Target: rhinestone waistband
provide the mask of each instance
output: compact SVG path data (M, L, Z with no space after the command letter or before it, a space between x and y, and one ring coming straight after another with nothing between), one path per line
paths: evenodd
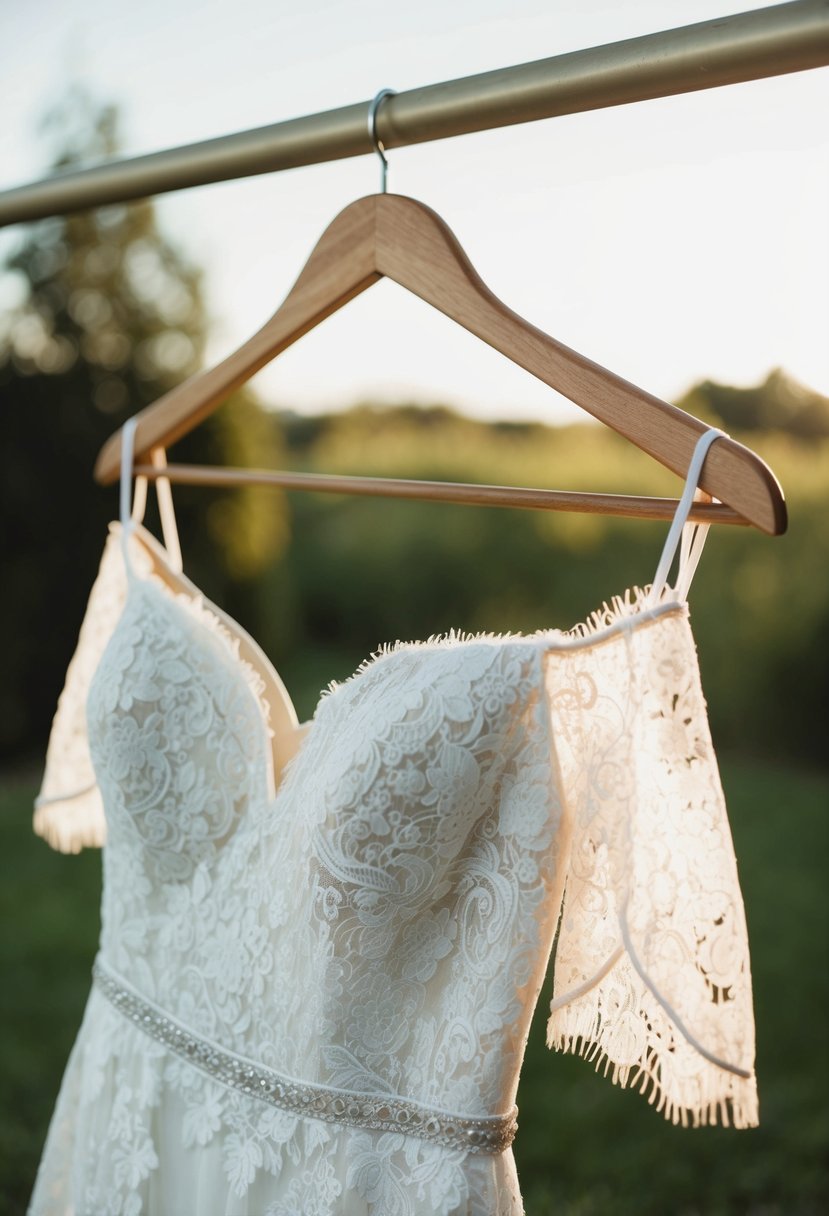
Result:
M140 1029L224 1085L297 1115L345 1125L407 1134L475 1154L497 1154L509 1148L517 1129L517 1107L507 1115L476 1118L457 1115L392 1095L370 1095L292 1079L196 1035L114 975L98 958L93 965L93 982L114 1007Z

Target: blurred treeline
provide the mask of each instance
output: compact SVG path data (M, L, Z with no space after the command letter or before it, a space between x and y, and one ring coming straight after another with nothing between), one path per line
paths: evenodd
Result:
M332 648L328 674L342 676L382 640L420 638L452 628L505 631L571 626L612 596L652 578L668 525L578 515L296 496L292 504L293 544L259 581L250 619L288 677L304 654ZM719 389L705 384L693 392L694 412L745 440L767 459L787 490L792 523L786 536L773 540L745 527L713 530L691 594L691 611L716 742L749 753L826 761L824 729L829 650L829 511L829 438L804 439L789 427L741 433L714 408ZM677 494L678 480L606 428L479 424L442 410L363 408L337 418L283 424L283 440L295 464L316 469L653 494ZM776 394L790 395L783 377L775 376L754 396L767 412Z
M90 469L102 442L129 416L200 367L207 324L199 274L159 231L151 202L43 222L26 230L5 268L6 297L13 301L0 328L0 528L4 595L0 596L0 630L5 641L0 698L0 757L40 755L102 548L107 521L117 516L117 491L94 485ZM450 629L508 631L571 626L612 596L652 578L667 526L585 516L279 493L268 489L220 491L179 487L175 492L187 574L260 640L293 691L301 717L311 716L321 686L346 676L382 642L425 637ZM692 614L716 743L745 751L825 762L824 698L829 664L829 402L776 372L757 388L741 390L702 382L679 404L742 439L767 459L787 491L791 521L788 535L773 540L746 528L719 528L711 536L691 595ZM678 479L604 427L477 423L443 408L360 406L337 416L302 418L285 409L267 411L245 390L172 449L176 460L669 495L678 493ZM114 154L118 142L115 110L92 111L78 98L53 125L57 168Z

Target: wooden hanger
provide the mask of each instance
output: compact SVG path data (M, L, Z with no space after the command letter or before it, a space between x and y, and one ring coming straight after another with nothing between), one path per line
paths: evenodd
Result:
M388 277L426 301L684 478L697 439L707 426L698 419L653 396L553 339L507 308L483 283L448 226L436 213L419 201L392 193L365 197L347 206L326 229L280 308L256 334L219 364L177 386L139 414L134 443L137 461L158 447L167 447L189 432L262 367L325 319L381 278ZM245 470L189 468L172 464L163 472L172 480L208 484L274 483L302 489L527 506L669 518L675 507L673 500L476 486ZM785 532L787 517L783 493L773 473L757 454L730 438L718 440L706 458L699 487L720 502L696 508L690 517L710 522L750 523L771 536ZM105 485L120 475L120 430L104 444L95 466L95 478ZM144 463L135 472L158 477L158 470Z

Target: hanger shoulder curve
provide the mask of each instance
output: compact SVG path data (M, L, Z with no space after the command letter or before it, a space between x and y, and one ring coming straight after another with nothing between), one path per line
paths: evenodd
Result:
M197 373L139 412L134 439L136 461L155 447L167 447L185 435L266 364L381 277L374 267L374 200L370 196L344 209L325 230L285 299L268 321L245 343L212 368ZM121 429L103 444L95 465L94 478L101 484L111 484L120 473Z
M378 198L378 265L381 272L417 295L639 447L681 477L685 476L696 442L707 427L695 417L647 392L561 343L509 309L483 282L451 230L435 212L417 200L387 194ZM763 531L774 536L785 531L787 520L784 495L771 469L750 449L730 438L719 441L709 455L699 482L701 488L729 505Z

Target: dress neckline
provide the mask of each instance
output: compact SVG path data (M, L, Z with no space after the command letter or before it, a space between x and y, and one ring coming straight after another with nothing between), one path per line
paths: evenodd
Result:
M476 644L504 645L525 643L537 645L547 650L569 651L603 644L620 633L632 630L678 612L687 616L687 601L674 597L653 604L650 586L634 586L605 602L582 621L568 629L554 627L527 633L519 631L497 632L484 631L472 633L456 629L421 640L383 642L343 680L332 679L321 691L311 718L300 724L293 699L276 668L259 643L242 625L217 605L190 578L177 568L164 547L143 524L131 520L129 527L163 571L162 583L166 585L174 602L184 601L188 608L204 608L232 638L246 644L257 661L254 669L278 695L293 721L293 729L308 732L323 699L355 681L383 660L396 654L429 649L445 649ZM112 521L110 528L124 528L120 521ZM233 651L237 664L246 663ZM152 582L139 576L141 583Z
M525 643L561 650L593 645L611 638L618 630L630 630L672 612L687 612L687 593L709 526L686 523L708 448L725 433L713 427L700 434L693 451L684 488L667 537L652 585L642 588L634 586L592 612L585 621L566 631L556 628L529 633L466 633L454 631L422 641L384 643L344 681L331 680L319 695L311 721L300 725L294 702L271 660L247 630L210 600L198 586L184 574L168 478L162 476L156 480L165 541L165 547L141 523L146 497L146 479L136 478L136 499L130 504L136 415L128 419L122 430L120 497L121 544L128 582L133 576L127 542L130 531L135 533L164 575L160 580L171 589L178 585L183 591L170 597L176 602L183 598L198 619L196 608L201 607L217 626L216 632L227 634L238 643L225 642L245 675L240 649L244 646L253 656L254 664L246 663L247 671L256 672L273 694L273 701L255 695L268 741L271 794L275 796L281 786L283 771L300 750L325 696L361 677L378 662L393 655L418 650L489 642L498 645ZM281 729L300 738L284 763L280 754ZM678 547L681 555L675 589L667 585L668 574ZM271 727L269 708L278 707L286 720ZM162 469L167 463L163 449L153 449L153 463ZM276 770L280 771L280 784L276 785Z

